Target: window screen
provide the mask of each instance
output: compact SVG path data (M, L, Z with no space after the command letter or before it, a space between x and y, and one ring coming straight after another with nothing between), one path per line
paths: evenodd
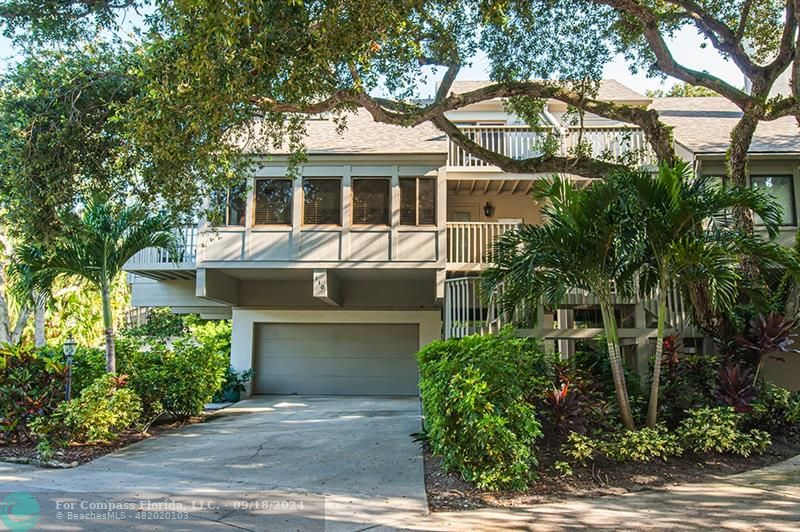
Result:
M332 224L341 225L341 190L340 179L332 178L305 178L303 182L304 203L303 218L303 224Z
M288 179L257 179L255 183L255 225L292 225L292 181Z
M369 225L390 225L390 179L362 178L352 180L353 214L353 223Z

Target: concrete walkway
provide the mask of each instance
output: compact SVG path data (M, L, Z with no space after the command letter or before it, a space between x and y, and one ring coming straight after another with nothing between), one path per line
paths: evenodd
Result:
M579 499L533 507L430 514L426 507L421 452L408 435L419 430L419 404L414 398L257 397L220 412L212 421L145 441L75 469L50 470L0 463L0 503L7 492L33 492L41 508L37 530L108 530L110 526L120 530L371 530L560 530L583 529L634 530L718 530L723 529L800 531L800 457L769 468L702 484L693 484L599 499ZM118 515L104 516L79 508L82 502L96 506L135 501L138 511L128 512L124 521ZM65 501L78 505L69 521ZM173 510L181 504L181 511L167 516L161 509Z

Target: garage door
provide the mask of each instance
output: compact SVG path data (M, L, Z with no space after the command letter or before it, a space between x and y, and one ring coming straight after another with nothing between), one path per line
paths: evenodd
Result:
M418 348L418 324L297 324L256 324L254 343L254 393L270 394L401 395L416 395L418 375L415 354Z

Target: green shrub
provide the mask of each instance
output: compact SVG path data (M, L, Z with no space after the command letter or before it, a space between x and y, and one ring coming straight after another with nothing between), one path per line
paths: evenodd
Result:
M524 488L533 476L532 468L537 463L534 451L535 440L542 435L535 408L525 397L543 394L552 379L550 361L533 341L513 338L508 331L499 335L478 336L434 342L418 353L420 372L420 391L424 409L427 435L433 452L442 456L445 468L459 472L468 480L485 489Z
M45 353L41 353L31 346L15 346L8 345L0 347L0 441L32 441L30 424L38 417L50 415L64 399L66 368L63 363Z
M655 458L666 460L672 456L680 456L683 451L675 434L671 434L664 425L660 424L653 428L647 427L633 431L622 431L615 434L601 446L602 452L609 458L618 462L637 462L650 461Z
M800 431L800 394L791 392L766 381L757 398L751 405L751 412L746 416L748 426L765 430L774 435L783 435Z
M131 427L139 421L142 410L141 402L135 392L124 385L124 378L118 378L112 374L107 374L97 380L84 390L78 398L68 402L64 402L49 416L42 416L34 425L34 432L38 438L48 444L62 445L73 441L85 443L107 442L116 440L121 432Z
M717 356L682 354L676 357L665 358L662 368L659 406L661 414L660 418L666 420L670 427L675 427L685 415L686 411L717 403L714 394L719 368L719 361Z
M211 320L207 321L195 320L188 320L190 334L195 340L209 350L215 351L230 359L232 326L230 320Z
M598 441L588 436L573 432L568 435L566 443L562 446L561 450L563 455L570 459L571 463L576 463L584 466L588 463L593 461L596 453L601 445Z
M200 414L221 385L227 364L226 358L209 344L199 344L191 337L178 339L169 348L162 343L146 346L130 341L126 344L118 363L119 371L129 376L131 386L142 400L145 418L152 419L164 412L181 419Z
M681 423L677 432L680 443L685 449L698 452L732 453L747 457L754 452L762 452L771 445L771 439L768 433L755 429L745 432L738 428L743 417L735 411L733 407L706 407L689 411L685 419Z
M186 331L186 326L184 322L184 317L173 313L170 308L154 308L149 311L145 324L125 329L121 332L125 336L132 337L156 339L167 339L183 335Z
M72 381L72 393L73 397L78 396L85 389L106 373L106 358L104 349L81 347L77 349L73 358Z
M644 462L658 458L665 460L672 456L680 456L683 451L675 434L671 434L664 425L660 424L655 428L644 428L635 431L621 430L605 434L602 439L596 439L576 433L570 433L565 444L561 448L562 453L571 463L585 466L595 460L596 456L601 455L617 462Z

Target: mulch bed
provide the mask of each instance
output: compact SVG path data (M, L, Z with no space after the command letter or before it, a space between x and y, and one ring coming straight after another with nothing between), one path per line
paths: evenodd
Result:
M93 460L99 457L151 437L192 424L203 422L207 419L208 413L182 421L167 420L155 423L145 432L141 432L130 430L121 434L118 440L109 443L89 444L73 444L64 449L55 450L53 458L54 462L70 466L76 466ZM38 460L39 456L35 445L28 443L8 444L0 443L0 462L3 458Z
M592 498L646 490L663 486L712 480L717 478L767 466L800 454L800 436L789 439L776 437L772 446L766 453L745 458L731 455L697 455L691 454L671 458L667 461L657 460L650 462L621 464L605 460L599 460L591 467L573 467L573 476L562 476L551 466L559 459L558 446L539 448L538 455L540 464L538 480L525 491L504 491L490 492L481 490L464 480L457 474L445 472L442 468L441 459L431 454L427 446L424 451L425 479L429 508L433 511L454 511L490 507L505 507L542 504L562 500L568 497L581 497Z

